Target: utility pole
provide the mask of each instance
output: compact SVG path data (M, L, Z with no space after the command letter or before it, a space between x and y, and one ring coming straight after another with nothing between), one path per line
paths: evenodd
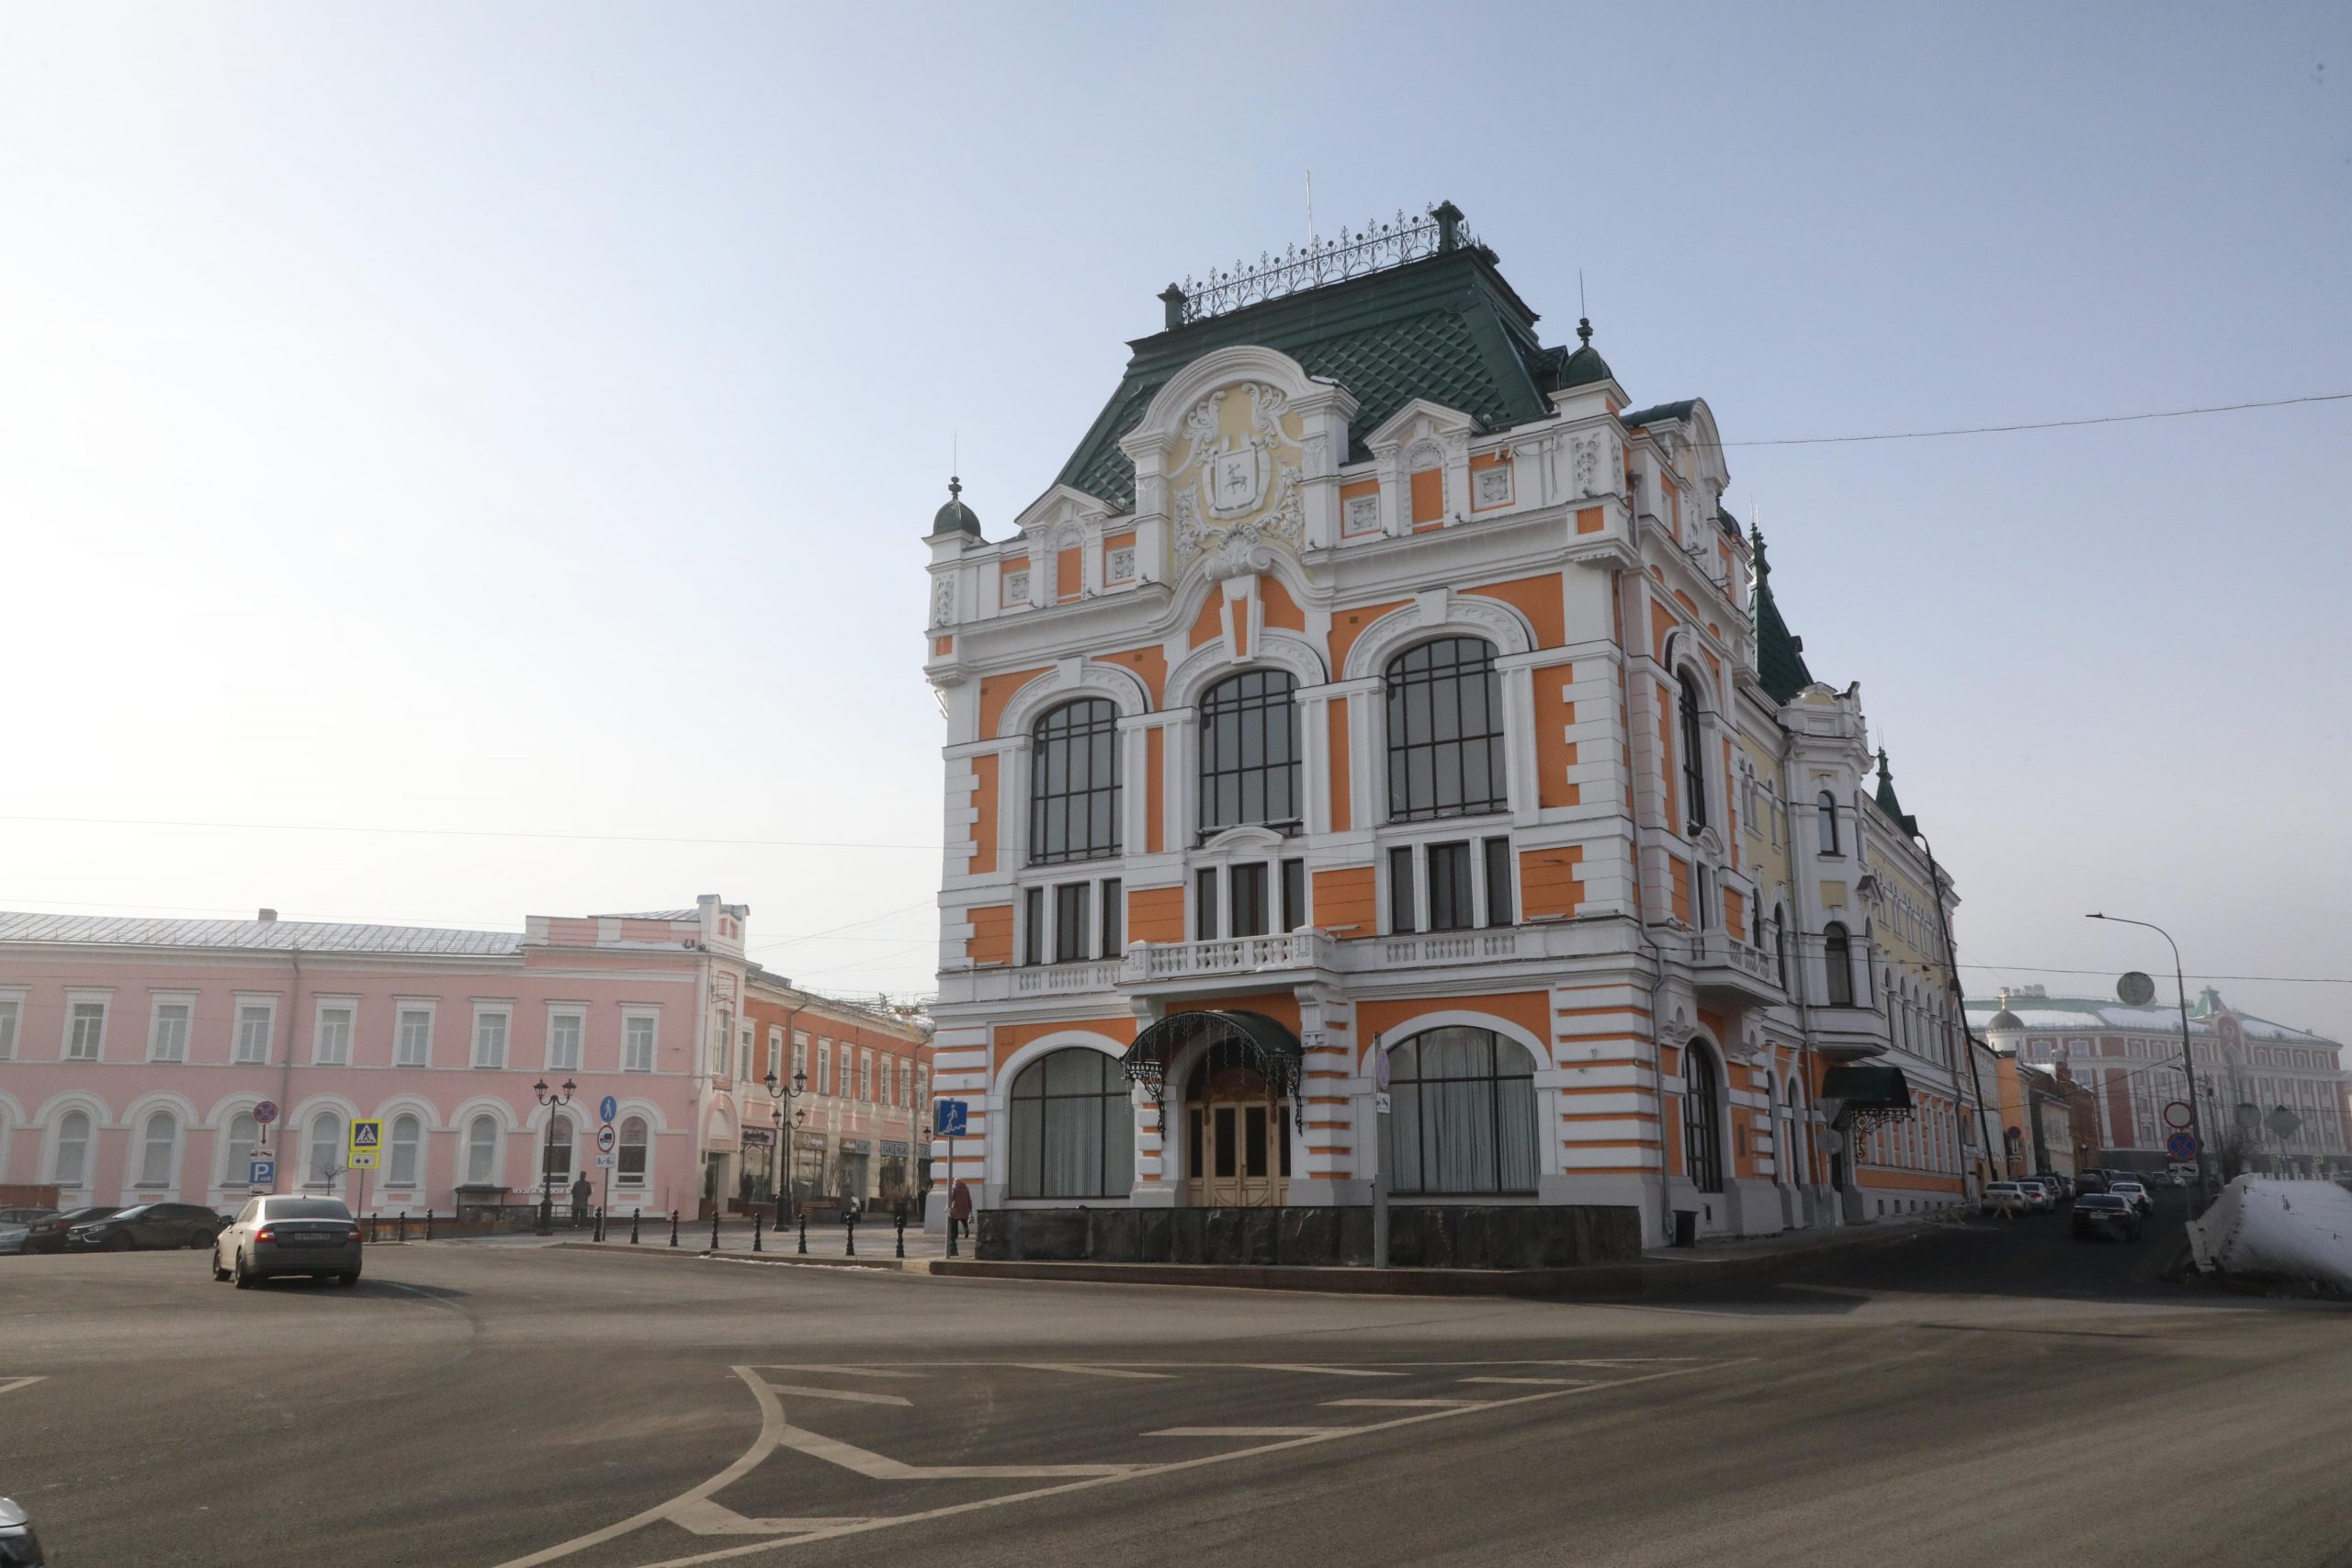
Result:
M2176 976L2182 1039L2182 1066L2191 1121L2190 1130L2198 1144L2198 1192L2192 1202L2192 1213L2201 1212L2208 1188L2208 1149L2198 1100L2190 1028L2182 964L2177 945L2168 931L2154 923L2095 912L2086 918L2114 923L2130 924L2158 931L2166 941L2176 959Z

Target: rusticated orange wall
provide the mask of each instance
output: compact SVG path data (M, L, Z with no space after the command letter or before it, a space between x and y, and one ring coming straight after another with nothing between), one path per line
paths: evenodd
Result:
M1340 931L1344 938L1367 937L1377 933L1376 878L1374 867L1366 865L1313 872L1313 920L1318 928Z
M977 815L970 831L975 847L967 873L973 874L993 872L997 868L999 807L998 794L1000 756L983 753L970 760L976 781L970 803Z
M976 964L1010 964L1012 955L1013 908L1009 904L980 906L968 909L967 917L974 929L967 945L967 955Z
M1574 917L1582 899L1583 887L1576 874L1582 858L1582 845L1574 845L1558 848L1528 850L1520 853L1521 919L1547 917Z
M1184 889L1181 886L1131 889L1127 895L1127 942L1180 942L1184 940Z
M1464 588L1461 592L1498 598L1516 609L1528 619L1536 635L1536 647L1544 649L1559 647L1565 643L1565 612L1562 580L1557 573Z

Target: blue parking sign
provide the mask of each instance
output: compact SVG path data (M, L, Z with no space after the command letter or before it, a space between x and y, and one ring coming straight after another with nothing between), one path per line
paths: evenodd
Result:
M275 1180L276 1162L274 1158L254 1158L249 1161L249 1185L255 1187L274 1186Z
M934 1102L934 1134L943 1137L962 1137L967 1135L967 1102L958 1100L941 1100Z

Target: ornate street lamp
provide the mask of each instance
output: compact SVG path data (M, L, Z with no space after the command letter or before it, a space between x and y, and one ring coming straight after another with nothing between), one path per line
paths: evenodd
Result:
M551 1091L543 1078L534 1084L535 1096L538 1104L548 1111L542 1149L542 1195L536 1234L542 1236L550 1236L554 1234L552 1222L551 1171L552 1132L556 1122L555 1112L571 1102L576 1091L576 1084L568 1077L558 1091Z
M781 1083L773 1069L762 1082L772 1101L772 1115L775 1130L771 1151L771 1186L775 1200L775 1224L780 1228L786 1224L790 1164L781 1154L786 1111L793 1100L806 1094L807 1072L796 1071L788 1085ZM792 1124L797 1130L805 1111L795 1112Z

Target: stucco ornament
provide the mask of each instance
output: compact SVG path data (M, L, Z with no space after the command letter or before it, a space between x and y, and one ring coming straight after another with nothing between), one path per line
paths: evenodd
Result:
M1182 433L1191 446L1179 471L1185 473L1175 496L1176 551L1180 570L1204 559L1212 577L1224 578L1265 570L1276 550L1295 555L1304 543L1304 511L1299 492L1304 455L1295 436L1296 416L1286 416L1288 399L1281 390L1256 381L1209 392L1185 415ZM1245 394L1250 405L1245 418L1234 398Z

